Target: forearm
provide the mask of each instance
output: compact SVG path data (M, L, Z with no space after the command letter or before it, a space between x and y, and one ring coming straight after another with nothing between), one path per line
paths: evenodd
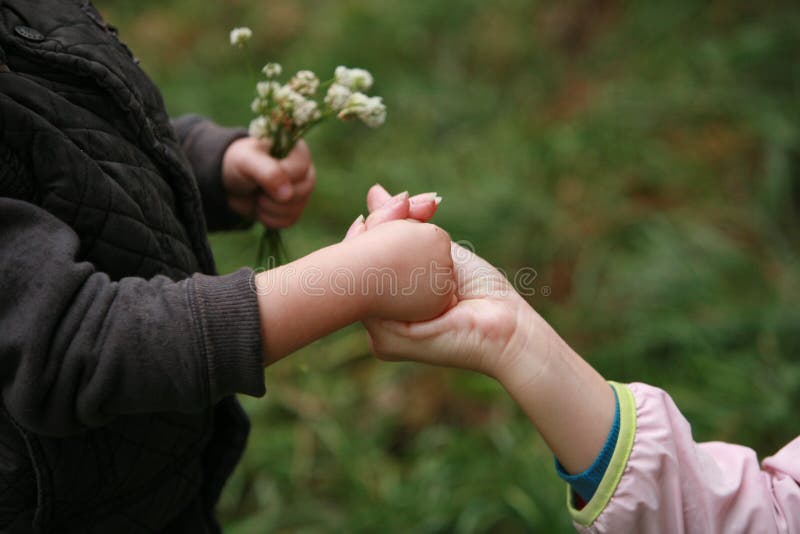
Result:
M371 318L391 319L397 321L425 321L439 316L450 305L452 297L452 265L449 236L437 226L399 221L383 223L377 228L315 252L288 265L259 274L255 279L263 331L265 363L270 364L309 343L355 321Z
M269 365L302 347L364 317L369 303L367 297L356 284L360 277L355 275L362 270L358 256L347 243L326 247L287 265L258 274L255 281L261 318L265 365ZM340 283L341 287L332 287L331 283Z
M546 322L530 310L524 323L525 329L516 357L512 359L513 364L497 375L499 380L537 428L564 468L571 473L582 472L590 466L605 444L614 418L615 408L615 399L613 391L605 379L567 345Z

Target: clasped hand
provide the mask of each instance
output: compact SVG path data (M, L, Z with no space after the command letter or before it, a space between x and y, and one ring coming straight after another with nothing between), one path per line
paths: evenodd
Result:
M371 350L379 358L385 360L410 360L432 364L469 369L501 379L504 372L512 368L530 341L530 334L536 334L536 327L546 325L517 293L502 274L478 255L452 242L451 249L456 285L451 305L439 317L418 323L374 318L363 321L370 339ZM367 203L370 214L366 219L359 217L348 230L345 240L352 239L381 225L395 220L426 221L432 217L439 204L420 204L423 195L409 198L405 195L391 196L381 185L375 185L368 192Z

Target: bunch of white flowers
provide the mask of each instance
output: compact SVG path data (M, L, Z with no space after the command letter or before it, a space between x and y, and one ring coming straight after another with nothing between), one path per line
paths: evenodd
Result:
M255 97L251 103L251 109L257 116L250 122L249 133L252 137L271 140L270 154L278 159L287 156L298 141L313 127L334 115L342 120L359 119L372 129L381 126L386 121L386 108L380 97L371 97L365 94L373 85L374 78L367 70L342 66L336 67L333 78L323 83L311 70L300 70L284 85L278 79L284 71L279 63L267 63L261 70L265 78L256 83ZM230 41L233 46L242 47L253 37L250 28L234 28L230 33ZM265 240L280 244L279 238L265 235ZM320 101L316 95L320 89L327 92Z
M334 78L323 84L311 70L300 70L285 85L277 81L283 69L279 63L269 63L262 70L266 79L256 83L256 94L250 108L257 116L250 124L250 136L272 139L272 156L283 157L289 153L297 141L312 127L330 117L335 116L343 120L354 118L359 119L372 129L382 125L386 118L386 108L380 97L370 97L359 91L370 89L374 79L368 71L361 69L351 69L341 66L336 69ZM323 100L318 101L316 96L319 88L329 86Z
M372 129L381 125L386 121L386 108L380 97L370 97L363 93L369 90L374 82L372 75L364 69L341 66L336 68L332 79L323 84L311 70L299 70L285 85L278 81L283 71L279 63L268 63L263 67L262 72L266 79L256 83L255 97L251 104L251 110L257 115L250 124L250 135L259 138L269 138L272 142L272 156L281 158L287 156L298 140L314 126L334 115L343 120L354 118L359 119ZM230 41L232 45L242 47L252 38L252 30L242 27L231 30ZM327 86L327 91L321 101L317 100L317 92Z

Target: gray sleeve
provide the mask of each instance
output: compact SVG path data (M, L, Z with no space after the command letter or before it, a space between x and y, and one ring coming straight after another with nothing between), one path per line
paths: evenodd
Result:
M242 217L229 209L222 181L222 162L225 151L232 142L248 135L246 130L239 128L228 128L222 127L198 115L185 115L171 121L182 149L191 165L197 180L203 202L203 207L209 231L227 230L247 227L253 222Z
M198 411L235 392L258 396L265 394L259 312L256 295L250 288L251 270L243 269L231 275L215 277L198 274L178 283L160 275L149 280L133 277L114 282L87 262L75 261L80 241L71 228L42 209L23 201L0 198L0 389L4 405L12 417L25 428L44 435L66 435L108 422L116 416L135 413L169 411Z

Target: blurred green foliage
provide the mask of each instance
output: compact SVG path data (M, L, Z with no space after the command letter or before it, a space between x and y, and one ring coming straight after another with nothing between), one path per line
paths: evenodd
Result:
M693 426L697 440L735 440L767 455L798 433L796 412L800 404L800 214L800 5L790 1L665 2L478 0L403 1L373 0L104 1L97 2L161 87L170 113L200 112L228 125L248 123L252 78L246 55L228 45L228 31L235 26L252 26L257 63L278 60L289 71L307 67L323 75L341 64L371 69L389 109L388 125L374 132L352 124L332 124L313 132L309 139L319 171L319 185L302 223L284 235L296 257L337 240L364 206L365 191L377 180L392 190L437 191L446 199L435 221L509 273L525 265L536 268L538 293L529 300L608 379L647 382L668 389ZM543 441L494 382L468 373L372 361L362 332L355 326L319 342L267 370L268 397L243 400L254 422L248 451L224 495L219 511L229 532L570 532L563 491ZM259 229L212 237L222 271L253 263Z

